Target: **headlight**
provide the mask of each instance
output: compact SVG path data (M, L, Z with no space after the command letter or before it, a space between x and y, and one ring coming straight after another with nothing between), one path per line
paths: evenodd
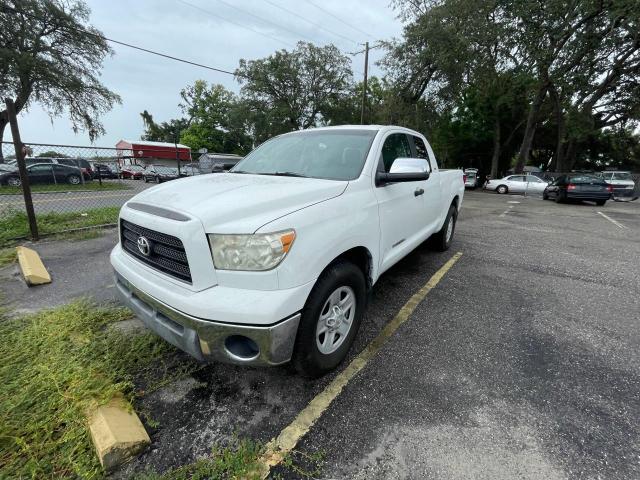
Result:
M262 271L272 269L281 263L291 248L295 238L295 230L289 230L272 233L242 235L230 234L208 234L212 256L216 269L228 270Z

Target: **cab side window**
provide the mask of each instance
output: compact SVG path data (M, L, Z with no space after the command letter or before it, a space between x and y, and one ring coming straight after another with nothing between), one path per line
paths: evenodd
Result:
M410 145L406 134L400 133L396 133L388 136L383 145L381 155L381 161L378 167L380 171L389 172L392 164L398 158L411 158L412 156Z

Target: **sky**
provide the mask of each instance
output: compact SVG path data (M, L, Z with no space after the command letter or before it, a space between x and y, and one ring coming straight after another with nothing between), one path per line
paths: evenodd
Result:
M196 62L234 72L240 59L264 58L279 49L291 50L298 40L310 41L318 45L333 43L344 52L362 51L364 41L388 40L401 35L402 24L387 0L92 0L86 0L91 9L90 22L107 37ZM105 59L100 81L122 97L122 102L101 118L107 132L93 143L97 146L110 147L121 139L139 139L144 129L139 113L147 109L157 122L179 117L179 91L198 79L220 84L237 93L240 87L232 76L162 58L122 46L111 44L115 54ZM90 145L89 136L81 132L75 135L67 115L51 119L36 103L18 116L22 142L74 145ZM364 54L352 56L355 80L362 80ZM382 55L382 50L370 51L370 75L382 75L381 69L374 64ZM8 129L4 140L10 140Z

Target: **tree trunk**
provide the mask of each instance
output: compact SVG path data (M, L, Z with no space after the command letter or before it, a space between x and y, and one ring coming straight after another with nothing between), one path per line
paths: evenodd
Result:
M501 147L501 132L500 119L496 114L496 116L494 127L494 131L493 152L491 163L491 170L490 174L492 179L497 178L498 174L498 170L499 162Z
M559 166L558 171L566 173L571 171L575 163L576 159L576 140L572 138L567 142L567 146L565 154L563 158L563 164Z
M515 173L521 173L528 160L535 133L537 122L537 118L547 92L548 85L546 83L540 87L532 104L531 104L529 112L522 142L515 167Z
M6 111L2 111L1 113L0 111L0 163L5 163L5 161L2 142L4 138L4 131L8 122Z
M565 118L559 94L554 86L550 84L549 92L554 104L554 111L557 129L556 149L554 154L553 165L553 170L562 172L565 164L564 158L565 158L564 152L566 125Z

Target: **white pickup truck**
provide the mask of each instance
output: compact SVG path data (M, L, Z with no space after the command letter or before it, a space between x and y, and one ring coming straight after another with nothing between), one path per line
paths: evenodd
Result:
M170 182L143 191L122 206L119 222L120 241L111 254L118 294L151 330L197 359L253 365L277 365L292 361L297 370L306 376L319 376L336 367L344 359L357 333L366 305L367 293L383 273L428 238L438 251L449 248L465 190L462 170L440 170L428 141L421 134L405 128L389 126L342 126L299 131L275 137L258 147L228 173L195 176Z

